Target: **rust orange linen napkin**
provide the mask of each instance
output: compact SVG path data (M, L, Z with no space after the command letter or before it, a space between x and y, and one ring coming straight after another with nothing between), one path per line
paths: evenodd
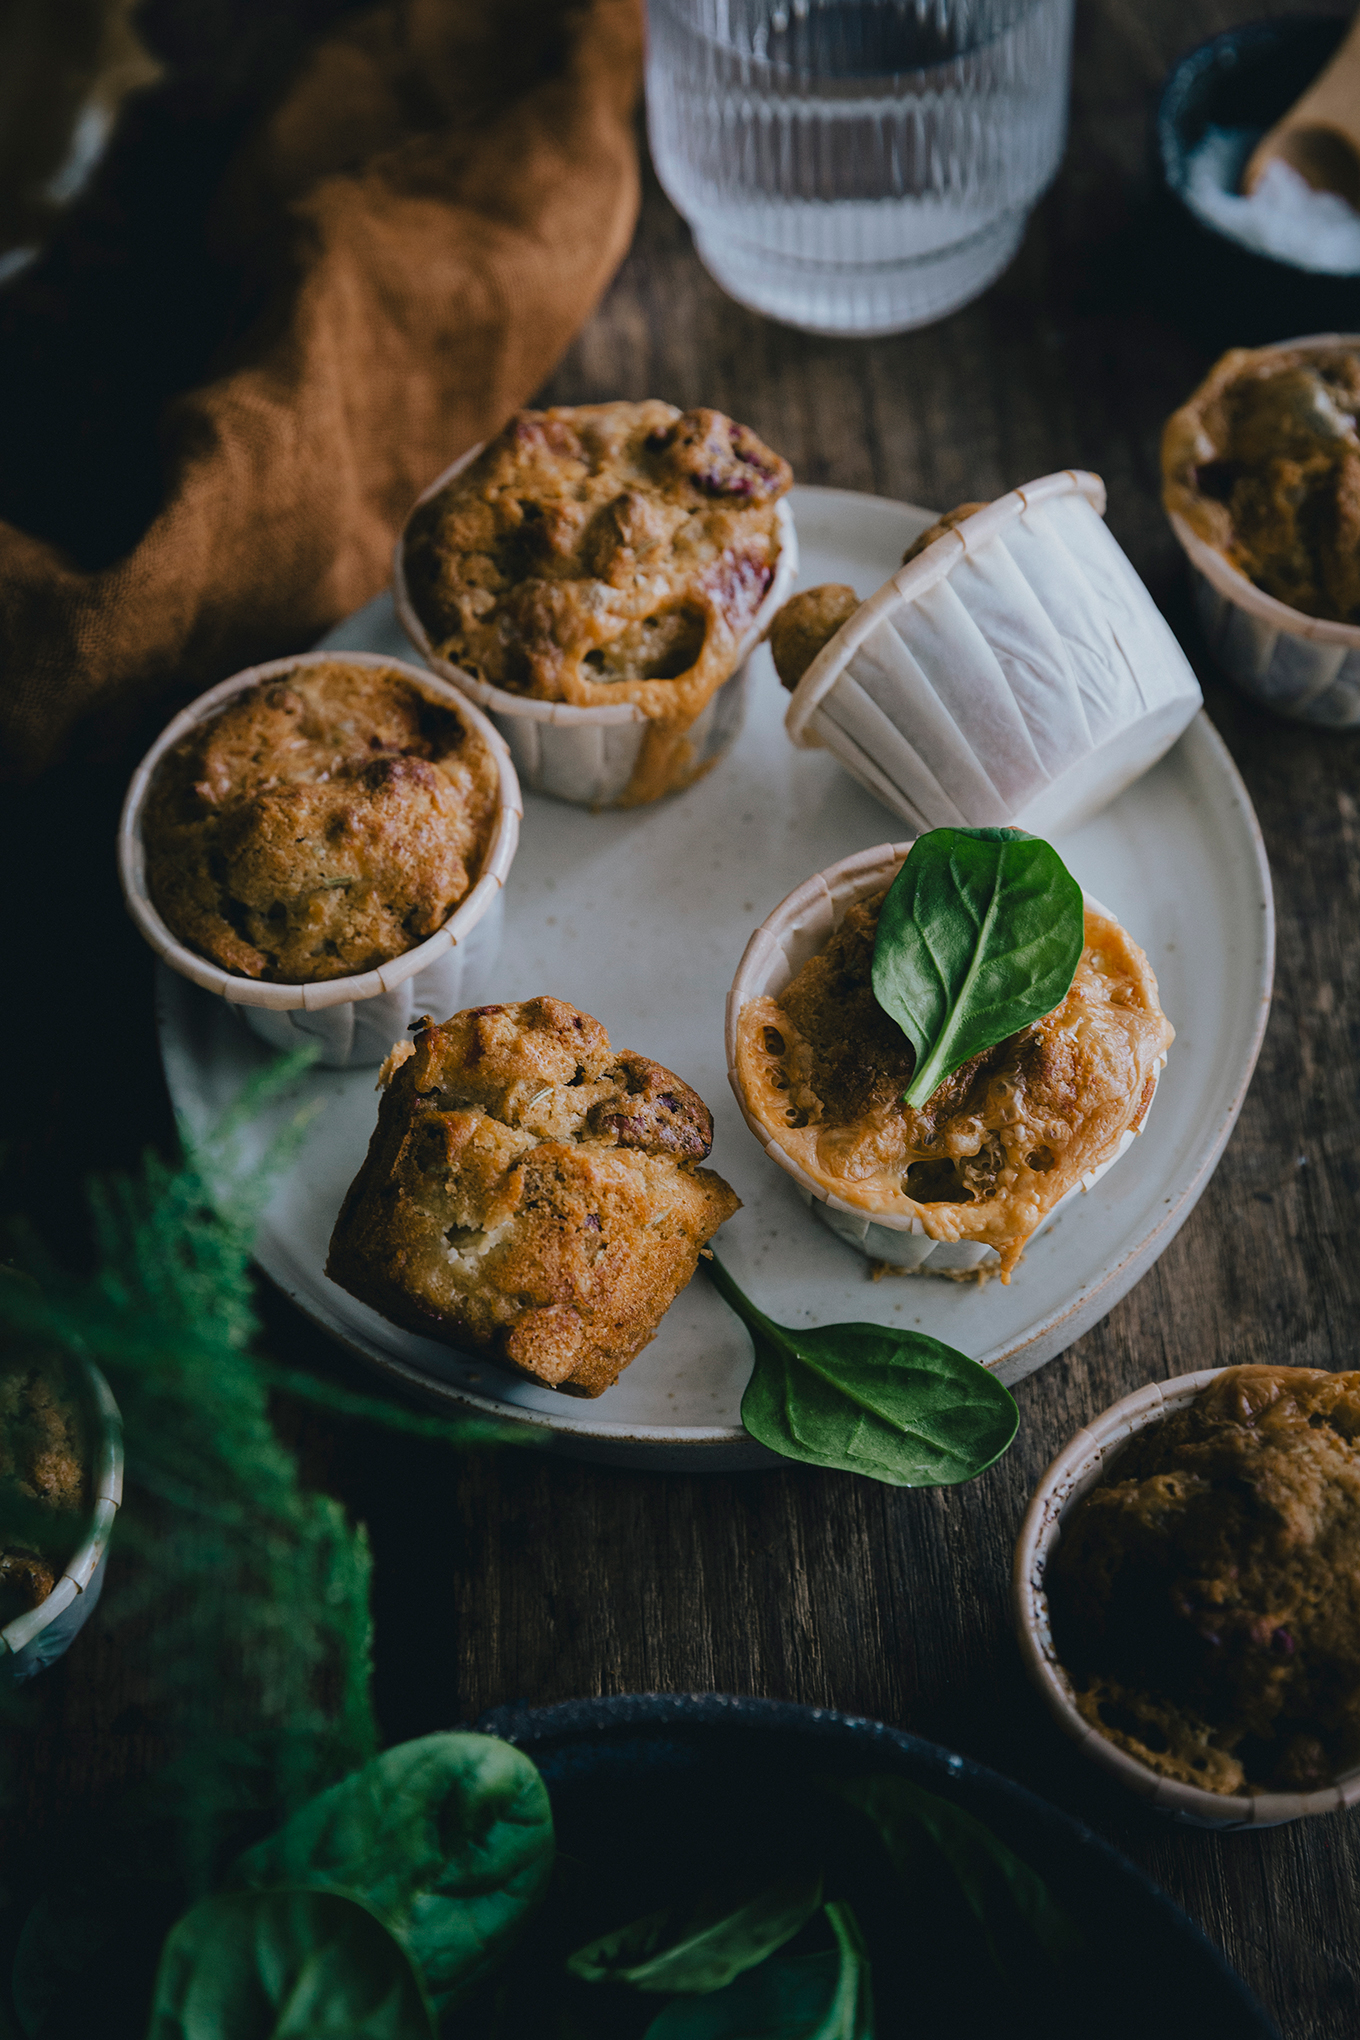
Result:
M640 0L391 0L343 20L308 48L283 89L240 133L203 221L218 274L238 272L249 315L205 379L160 405L158 491L114 556L93 529L117 528L118 461L82 465L64 448L57 477L30 445L31 478L0 452L0 756L6 776L32 778L57 758L82 722L116 733L153 707L171 707L245 664L300 648L386 584L394 538L417 493L451 458L494 431L535 390L602 292L627 247L638 202L633 114L641 46ZM28 293L22 316L0 317L0 376L6 405L24 404L24 346L35 363L49 333L68 377L99 376L99 330L81 331L81 274L45 260L3 295ZM97 400L117 406L121 390L108 386ZM142 310L154 346L155 305Z

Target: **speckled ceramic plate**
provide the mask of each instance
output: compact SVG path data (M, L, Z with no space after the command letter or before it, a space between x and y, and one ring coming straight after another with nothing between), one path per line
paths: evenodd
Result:
M1032 1244L1009 1287L958 1285L927 1276L868 1281L865 1261L820 1225L745 1128L725 1078L723 1016L726 994L750 932L797 883L852 851L895 839L901 825L826 754L796 750L783 731L784 695L763 648L758 654L746 727L730 755L696 788L648 809L596 814L528 794L519 853L510 878L497 995L508 1002L550 991L597 1015L616 1044L650 1054L694 1084L715 1112L714 1163L745 1201L717 1242L735 1277L773 1318L812 1326L851 1319L920 1328L979 1358L1012 1383L1058 1353L1105 1314L1158 1257L1193 1208L1233 1128L1255 1061L1268 1008L1274 954L1269 870L1250 801L1222 743L1202 714L1155 770L1060 847L1078 880L1113 910L1150 953L1177 1036L1146 1132L1117 1168ZM749 1338L701 1274L674 1304L654 1341L599 1400L570 1399L394 1327L324 1278L328 1233L376 1118L373 1071L314 1071L299 1087L314 1110L301 1148L268 1207L256 1244L259 1264L311 1318L389 1375L440 1400L549 1430L563 1450L655 1466L728 1468L769 1463L740 1425L739 1404L750 1366ZM165 971L160 981L159 1037L172 1098L194 1129L211 1122L268 1054L229 1007ZM866 596L883 582L934 512L849 492L804 488L792 496L802 555L801 585L840 580ZM403 654L408 649L385 595L333 632L326 645ZM261 1144L299 1104L278 1103L252 1133Z

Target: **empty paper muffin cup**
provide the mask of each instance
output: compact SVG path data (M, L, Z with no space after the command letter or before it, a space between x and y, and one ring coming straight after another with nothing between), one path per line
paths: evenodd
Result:
M171 969L238 1008L250 1029L277 1049L317 1043L320 1063L334 1068L380 1064L416 1015L444 1017L464 1006L478 1003L491 989L489 978L499 952L503 919L503 889L518 843L523 800L507 746L488 720L458 689L414 666L383 655L346 651L303 653L247 669L203 694L169 724L133 775L120 819L118 853L120 878L128 911L151 946ZM478 879L439 930L415 947L370 971L318 982L270 983L229 972L175 939L149 897L142 827L148 792L160 762L195 726L210 719L238 694L311 665L339 662L395 671L454 710L488 747L499 770L499 806Z
M83 1378L85 1411L90 1424L92 1508L86 1532L50 1594L35 1608L16 1617L0 1630L0 1678L22 1683L60 1658L93 1612L102 1592L110 1537L122 1496L123 1446L120 1414L104 1375L88 1361L78 1364Z
M942 826L1016 825L1051 838L1083 825L1161 758L1202 704L1198 683L1174 635L1104 522L1105 487L1096 475L1067 470L1026 485L984 507L933 542L857 610L822 650L799 682L785 719L790 736L802 746L827 748L865 786L918 832Z
M728 996L726 1012L726 1049L729 1081L747 1125L770 1157L796 1183L804 1199L829 1230L868 1258L902 1272L955 1275L999 1264L998 1251L982 1241L933 1241L916 1214L867 1215L863 1209L847 1204L809 1176L748 1107L738 1069L738 1033L741 1011L751 1000L767 996L777 1000L800 969L823 948L853 906L891 884L913 844L902 841L857 853L807 880L778 906L750 938ZM1057 1202L1031 1237L1037 1237L1077 1195L1093 1187L1127 1150L1146 1124L1152 1098L1138 1125L1125 1130L1113 1155L1088 1173ZM1099 902L1084 894L1087 907L1112 919Z
M1360 626L1317 618L1272 597L1243 574L1178 511L1168 508L1169 522L1189 561L1196 608L1209 651L1225 675L1261 704L1288 718L1338 728L1360 725ZM1323 334L1279 343L1277 348L1255 350L1254 360L1274 352L1321 353L1341 348L1360 348L1360 335Z
M395 549L393 590L396 612L408 636L431 670L451 682L487 712L508 743L523 788L596 809L621 803L629 790L640 761L650 720L636 702L584 706L523 696L492 685L438 654L410 598L404 568L404 536ZM750 657L791 589L798 570L798 547L793 517L786 500L775 505L782 539L773 582L739 646L735 671L715 691L683 736L687 749L682 776L664 791L678 791L704 774L731 746L743 726ZM451 465L419 496L416 509L438 493L482 451L480 444Z
M1312 1814L1329 1813L1360 1803L1360 1769L1346 1773L1329 1786L1301 1793L1259 1792L1226 1795L1192 1787L1162 1776L1103 1736L1077 1710L1072 1684L1058 1657L1053 1639L1045 1583L1047 1563L1059 1540L1066 1510L1102 1480L1132 1433L1192 1403L1221 1369L1208 1369L1150 1385L1114 1404L1073 1436L1042 1476L1027 1510L1015 1548L1011 1592L1012 1617L1025 1669L1056 1723L1096 1765L1162 1812L1191 1825L1221 1830L1275 1826Z

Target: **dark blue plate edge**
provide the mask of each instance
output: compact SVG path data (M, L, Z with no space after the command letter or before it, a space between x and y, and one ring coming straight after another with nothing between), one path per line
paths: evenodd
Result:
M1109 1875L1133 1887L1192 1965L1215 1972L1217 1984L1233 1998L1243 2019L1263 2040L1281 2040L1279 2029L1219 1948L1157 1884L1091 1828L1018 1783L976 1761L877 1720L782 1700L713 1693L641 1693L570 1700L534 1709L512 1704L488 1711L475 1723L476 1729L527 1750L560 1749L633 1730L657 1732L713 1727L755 1734L774 1732L858 1751L876 1742L934 1776L952 1797L980 1802L973 1809L1019 1851L1032 1858L1034 1829L1047 1845L1043 1854L1079 1851ZM997 1822L998 1807L1011 1817Z

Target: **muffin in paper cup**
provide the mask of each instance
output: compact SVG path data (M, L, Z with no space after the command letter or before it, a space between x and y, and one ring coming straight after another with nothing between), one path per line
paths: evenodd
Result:
M1067 470L1026 485L974 512L929 544L845 622L802 674L787 712L786 727L796 744L829 749L860 782L919 832L945 826L1015 825L1050 838L1083 825L1161 758L1202 705L1199 685L1174 635L1104 522L1105 486L1095 474Z
M961 1277L998 1270L1002 1259L996 1247L980 1240L940 1240L929 1235L919 1212L870 1211L845 1201L809 1174L775 1137L752 1108L738 1064L742 1014L754 999L778 999L803 966L821 951L853 906L890 886L912 845L903 842L878 846L851 856L804 882L777 907L751 937L729 993L726 1010L726 1048L729 1082L747 1125L770 1157L796 1184L805 1201L828 1228L866 1258L896 1272ZM1079 1194L1092 1188L1132 1145L1146 1123L1165 1055L1158 1056L1135 1122L1125 1128L1114 1151L1080 1178L1053 1206L1025 1242L1038 1236ZM1099 902L1084 894L1087 909L1114 921Z
M15 1684L26 1681L63 1656L100 1601L106 1571L108 1546L122 1497L124 1461L121 1416L105 1376L91 1362L77 1362L84 1392L82 1399L89 1424L91 1509L84 1535L49 1594L37 1606L13 1618L0 1632L0 1676Z
M416 1016L446 1014L486 997L500 945L503 922L503 890L518 843L523 799L505 740L465 695L435 675L385 655L346 651L298 654L244 670L200 696L168 725L134 773L122 810L118 846L119 873L127 909L146 940L168 967L236 1008L252 1031L276 1048L289 1049L308 1041L319 1045L319 1062L330 1067L379 1065ZM436 933L370 971L318 981L293 983L266 981L228 971L176 938L158 911L149 892L144 827L148 797L161 761L189 734L251 688L310 667L339 664L395 672L456 715L485 745L497 770L497 804L478 877Z
M712 767L738 737L744 718L751 657L798 575L798 547L793 515L786 499L774 506L781 541L774 577L737 648L732 673L715 690L693 721L673 738L634 701L583 705L522 695L492 684L440 654L413 602L406 567L406 531L396 545L393 574L394 603L400 622L425 663L483 708L507 741L523 788L594 809L640 804L690 785ZM411 516L435 497L484 451L479 444L442 472L419 497Z
M1277 363L1282 366L1339 351L1360 353L1360 336L1323 334L1253 350L1237 349L1224 356L1186 404L1168 420L1162 451L1165 507L1174 533L1188 559L1196 609L1210 653L1224 674L1258 702L1287 718L1337 728L1360 725L1360 624L1311 615L1261 588L1228 557L1223 547L1232 543L1231 518L1223 504L1201 495L1195 485L1199 467L1214 464L1222 450L1205 416L1234 381Z
M1104 1478L1132 1434L1191 1404L1222 1370L1208 1369L1149 1385L1111 1406L1074 1434L1041 1477L1026 1512L1014 1550L1011 1589L1011 1616L1025 1671L1055 1723L1095 1765L1159 1811L1182 1823L1221 1831L1274 1826L1360 1804L1360 1771L1348 1772L1326 1787L1298 1792L1256 1791L1249 1795L1217 1793L1165 1777L1104 1736L1077 1709L1072 1681L1062 1664L1054 1641L1046 1585L1047 1566L1059 1542L1066 1511Z

